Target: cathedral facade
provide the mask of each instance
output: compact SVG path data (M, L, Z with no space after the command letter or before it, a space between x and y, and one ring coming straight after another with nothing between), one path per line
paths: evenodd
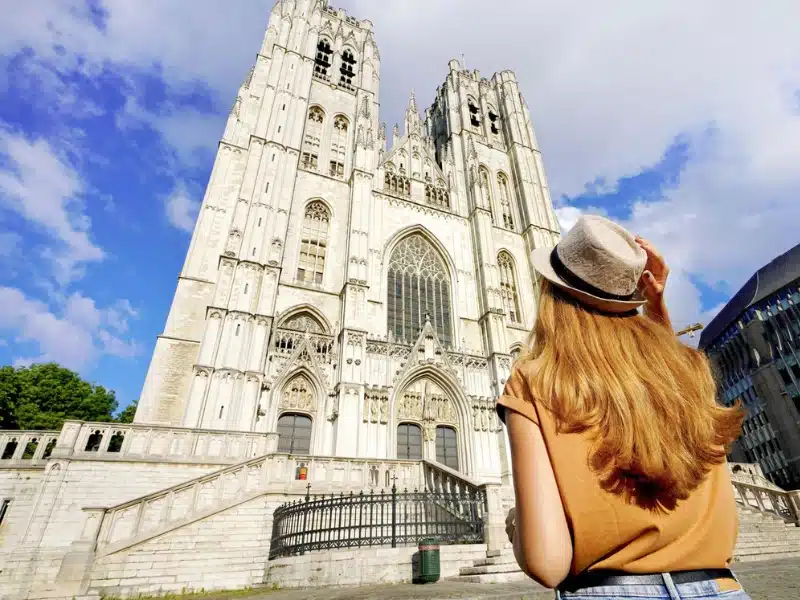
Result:
M92 598L200 590L406 581L419 524L439 527L441 518L468 533L442 549L442 577L504 547L503 519L513 499L506 438L493 409L516 356L525 345L536 314L535 277L529 258L532 249L557 242L559 232L529 114L512 71L485 78L454 61L423 118L412 92L403 124L387 131L379 115L380 57L370 21L357 20L319 0L281 0L273 7L266 36L228 118L163 334L158 338L133 424L66 422L60 431L0 431L0 600ZM276 557L277 507L293 503L312 511L311 493L330 503L384 502L386 509L357 524L393 532L343 554L339 543L311 555ZM416 513L389 510L418 489L428 503ZM414 534L395 545L396 528L413 526Z
M380 55L371 22L358 20L315 0L277 3L256 61L239 90L220 145L164 332L158 339L134 422L195 428L280 433L279 451L303 455L435 460L479 480L498 480L503 469L505 445L492 407L533 324L536 309L535 276L528 257L533 248L556 243L559 233L530 116L514 73L506 70L486 79L453 60L432 104L421 117L412 91L403 126L388 131L380 119Z

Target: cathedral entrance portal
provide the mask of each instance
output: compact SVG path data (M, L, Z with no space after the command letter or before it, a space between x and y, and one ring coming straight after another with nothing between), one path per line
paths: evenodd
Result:
M464 449L460 447L458 433L462 426L454 401L442 388L429 378L423 377L410 384L395 398L396 448L397 459L423 460L433 460L455 470L461 470Z

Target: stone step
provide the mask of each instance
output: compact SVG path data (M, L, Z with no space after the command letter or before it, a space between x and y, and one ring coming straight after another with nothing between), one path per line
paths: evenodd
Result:
M741 532L779 531L800 532L800 528L799 528L792 524L784 523L763 523L756 525L752 524L740 525L739 530Z
M463 567L459 570L459 574L462 576L478 575L515 572L520 570L519 566L515 563L507 563L503 564L479 566L467 567Z
M734 555L738 556L765 551L791 551L800 550L800 541L788 542L774 541L765 543L746 545L737 545L734 550Z
M781 527L782 528L766 529L748 529L739 531L739 536L776 536L787 536L796 537L800 536L800 531L795 528Z
M507 564L511 563L516 564L516 560L513 553L504 554L497 556L488 558L479 559L475 560L473 564L477 567L481 566L496 565Z
M526 581L530 582L532 591L541 590L545 589L529 578L521 571L514 572L461 576L451 578L452 581L457 581L467 583L506 583Z
M781 540L788 541L800 539L800 536L784 532L773 532L769 533L756 533L740 534L737 539L737 543L764 543L773 540Z
M777 522L782 523L787 521L783 518L772 514L763 513L759 515L739 515L739 521L744 523L757 522Z
M763 552L740 556L734 556L734 562L750 562L765 561L778 560L797 557L800 557L800 551L791 551L789 552Z

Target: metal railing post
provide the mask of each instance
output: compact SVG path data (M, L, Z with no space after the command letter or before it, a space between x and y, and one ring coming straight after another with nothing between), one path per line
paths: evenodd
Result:
M396 549L396 514L397 492L396 484L393 484L392 491L392 517L391 532L392 530L391 547Z

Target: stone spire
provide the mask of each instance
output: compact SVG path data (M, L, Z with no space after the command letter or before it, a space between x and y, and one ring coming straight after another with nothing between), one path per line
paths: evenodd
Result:
M405 134L408 135L414 132L419 133L420 125L420 119L416 103L414 91L412 89L405 119Z

